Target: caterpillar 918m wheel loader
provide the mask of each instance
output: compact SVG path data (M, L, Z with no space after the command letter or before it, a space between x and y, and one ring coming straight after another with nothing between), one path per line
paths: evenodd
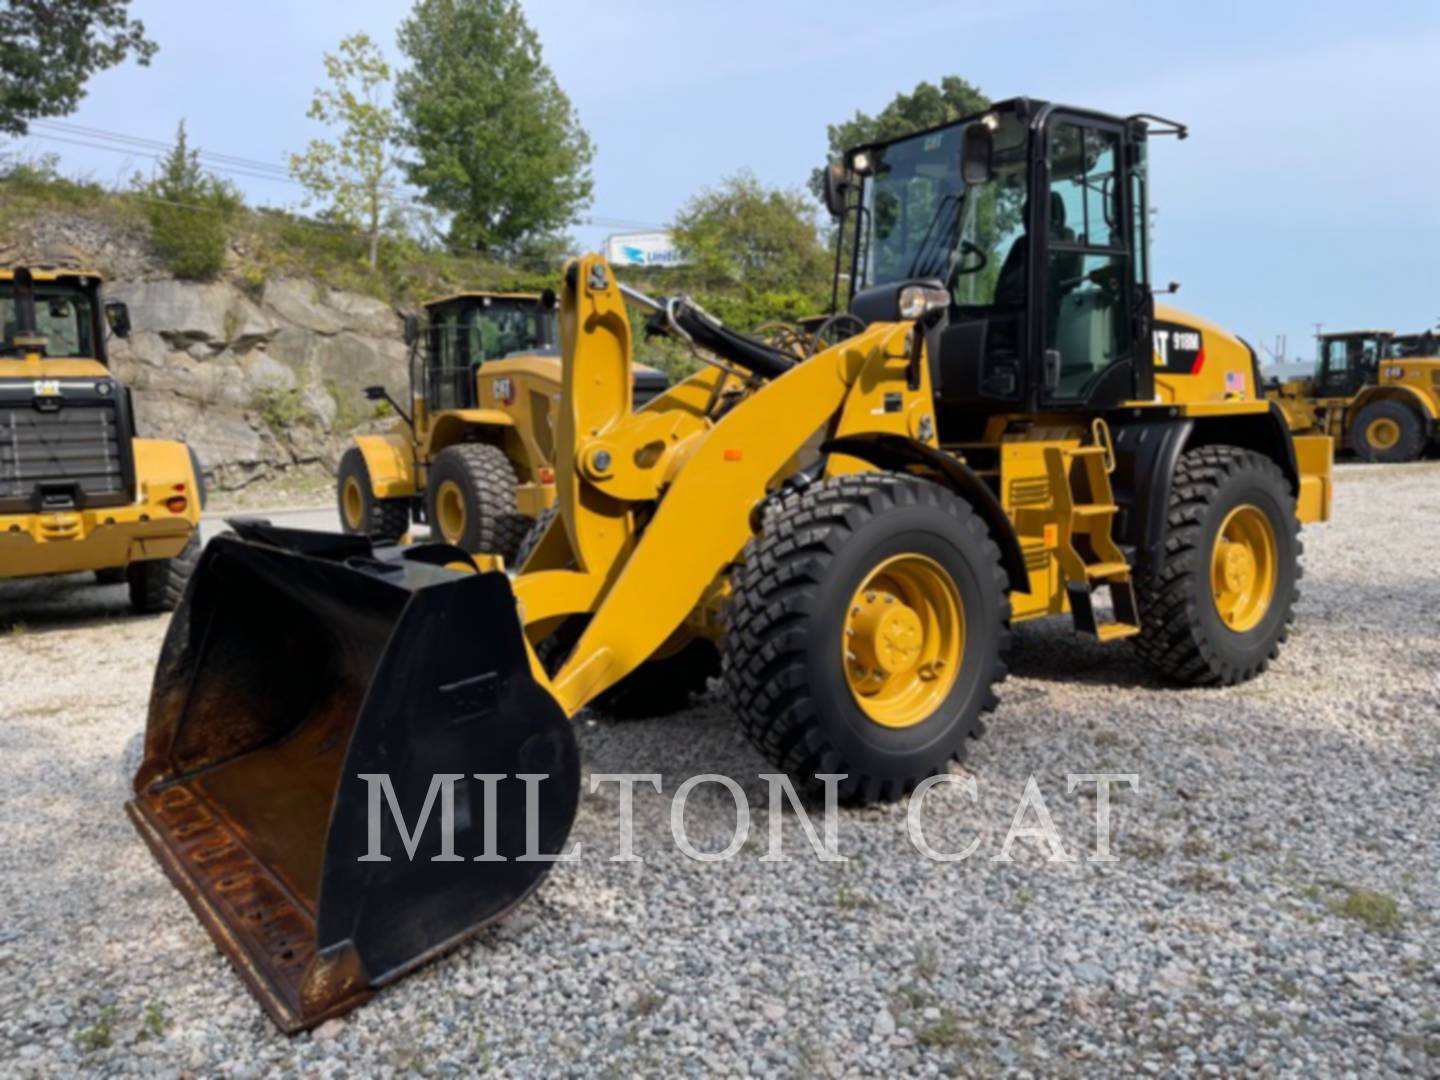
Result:
M449 545L374 549L366 540L245 524L211 543L162 652L131 816L161 862L277 1021L293 1031L345 1009L521 901L565 842L579 796L580 765L569 716L697 638L719 643L729 704L764 757L805 784L834 773L849 800L893 799L963 755L994 707L1013 621L1068 613L1078 630L1103 641L1134 640L1143 659L1180 684L1231 684L1262 672L1287 635L1299 572L1299 523L1324 519L1329 503L1329 439L1292 439L1278 411L1261 399L1250 352L1219 327L1174 311L1152 311L1144 232L1146 122L1017 99L952 125L856 151L838 179L857 207L860 289L848 305L864 329L804 360L728 330L683 297L657 302L622 291L604 260L590 255L567 266L558 305L565 371L555 464L558 511L513 578ZM626 297L651 307L658 327L692 344L709 366L634 411ZM403 836L383 808L392 796L406 823Z
M343 531L384 541L400 540L414 521L428 524L434 537L475 552L489 552L512 560L529 527L554 502L554 414L560 393L561 376L554 315L538 294L467 292L426 302L424 321L407 319L407 344L411 347L409 411L393 400L383 386L366 388L371 400L388 400L400 418L389 433L359 436L342 457L337 471L337 495ZM669 385L663 372L636 365L634 400L637 409Z
M1350 448L1362 461L1400 464L1418 459L1440 436L1440 350L1432 333L1403 335L1373 330L1322 334L1317 337L1317 364L1313 376L1288 380L1269 388L1269 395L1282 408L1292 429L1298 433L1321 433L1331 436L1337 446Z
M0 579L91 571L104 583L128 582L132 608L143 614L170 610L177 604L200 551L199 521L204 497L203 476L192 452L179 442L136 438L129 391L109 372L106 348L107 330L123 337L130 331L126 305L102 302L100 274L76 268L0 268Z

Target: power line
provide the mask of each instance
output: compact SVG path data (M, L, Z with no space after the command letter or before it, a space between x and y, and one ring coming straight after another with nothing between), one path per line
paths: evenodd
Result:
M84 148L109 151L159 161L174 150L175 143L58 121L38 120L32 124L62 134L50 134L32 131L33 137ZM214 171L251 179L304 186L289 173L289 168L255 159L209 151L202 149L197 150L197 156ZM595 227L631 230L662 230L665 225L629 219L593 215L578 219L578 223ZM414 197L399 197L397 201L416 207L424 208L429 205Z

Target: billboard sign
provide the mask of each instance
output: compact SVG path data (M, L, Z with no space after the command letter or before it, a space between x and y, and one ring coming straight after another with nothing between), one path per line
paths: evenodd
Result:
M686 261L681 255L668 231L652 231L615 234L607 238L605 245L606 260L616 266L639 267L663 267L684 265Z

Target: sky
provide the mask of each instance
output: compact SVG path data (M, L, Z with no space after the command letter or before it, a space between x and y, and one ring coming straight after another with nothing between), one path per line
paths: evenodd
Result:
M1432 72L1440 55L1440 5L1432 3L1077 3L1046 0L911 0L904 4L736 0L715 4L630 0L530 0L523 5L553 71L595 143L593 220L572 232L588 247L625 228L663 226L694 193L744 168L767 184L799 188L826 153L826 126L861 111L873 113L918 82L960 74L995 99L1022 95L1120 113L1151 112L1186 122L1191 138L1157 140L1151 156L1155 283L1180 282L1175 305L1211 318L1268 351L1283 334L1291 358L1312 358L1314 324L1422 329L1440 321L1426 251L1440 251L1440 143ZM164 141L183 117L193 142L208 151L280 164L322 130L304 116L312 90L323 77L322 54L348 34L364 29L398 61L393 34L410 5L402 0L133 0L132 10L161 48L149 68L128 65L95 76L79 109L65 123ZM63 171L114 184L151 165L148 159L35 138L0 146L0 151L59 152ZM289 183L232 176L253 204L297 205L300 190Z

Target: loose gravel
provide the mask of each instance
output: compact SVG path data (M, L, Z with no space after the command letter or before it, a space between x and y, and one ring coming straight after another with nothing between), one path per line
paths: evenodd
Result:
M320 1076L474 1073L843 1075L881 1073L988 1075L1440 1073L1440 834L1433 807L1440 776L1440 464L1340 468L1334 523L1306 530L1306 571L1296 630L1280 661L1259 681L1227 690L1180 691L1157 684L1125 648L1076 641L1062 622L1022 626L1001 706L966 767L978 798L951 784L934 790L923 814L928 842L950 852L980 839L974 856L951 864L923 859L906 839L904 806L841 811L838 864L813 860L791 813L785 815L787 863L765 863L766 768L714 701L658 722L579 723L588 771L663 773L664 795L637 790L635 844L643 863L617 863L616 785L584 798L574 837L583 847L511 918L342 1019L293 1040L276 1032L152 860L120 811L127 789L122 760L141 727L165 619L126 616L123 588L99 588L81 578L0 586L0 779L0 1071L7 1075L183 1073L244 1077L297 1072ZM684 778L709 771L741 778L751 803L751 837L731 862L698 863L670 842L671 795ZM1047 863L1042 843L1018 840L1009 863L994 859L1032 775L1072 862ZM730 796L711 783L690 798L684 822L697 848L722 848L737 820ZM1113 792L1113 862L1095 862L1095 786L1067 790L1068 773L1135 773L1139 788Z

